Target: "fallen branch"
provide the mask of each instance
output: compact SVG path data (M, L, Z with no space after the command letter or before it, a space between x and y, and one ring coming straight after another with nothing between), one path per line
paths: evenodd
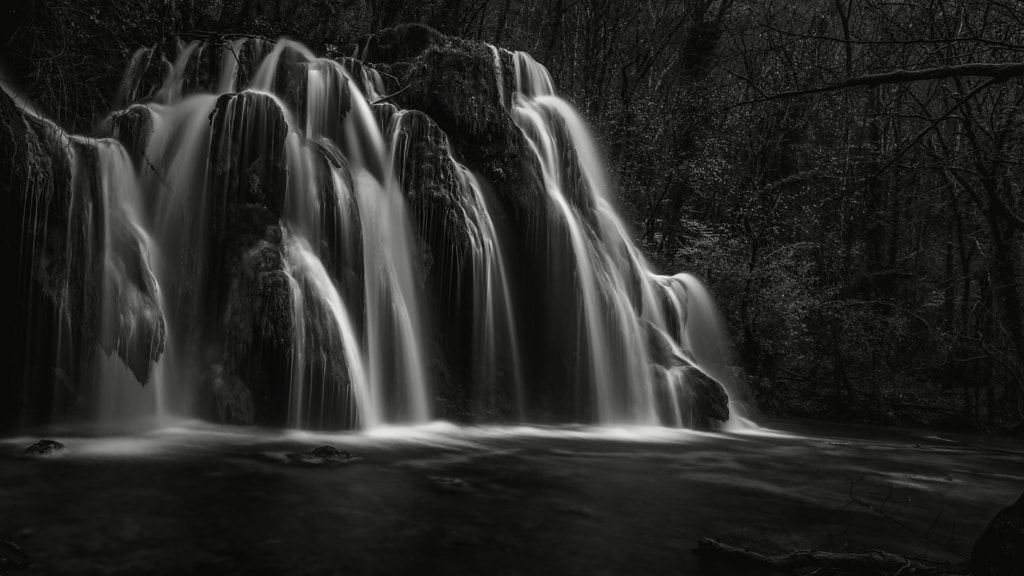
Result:
M408 90L409 86L406 86L393 93L389 95L384 96L372 102L372 105L380 104L388 101L392 99L402 93Z
M911 558L887 552L874 550L866 553L840 553L815 550L797 550L782 554L766 555L750 550L729 545L707 538L701 538L698 542L694 553L709 559L723 561L762 569L767 568L784 571L791 571L814 568L839 571L849 574L873 574L884 573L902 576L917 575L968 575L970 571L968 564L952 564L934 563Z

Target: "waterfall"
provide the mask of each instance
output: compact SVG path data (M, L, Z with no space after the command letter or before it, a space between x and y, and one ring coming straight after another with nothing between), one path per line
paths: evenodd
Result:
M103 258L100 277L99 314L99 346L96 350L96 374L97 418L104 422L162 416L165 408L163 370L151 366L164 349L164 301L152 269L153 241L141 222L141 187L128 153L118 141L107 139L95 140L75 137L74 141L95 156L95 177L99 203L99 224L102 228L102 243L98 250ZM154 372L150 386L143 388L133 385L137 377Z
M152 47L138 50L126 69L118 99L126 106L106 122L113 138L64 137L73 180L70 206L85 224L67 230L96 240L84 250L68 241L66 258L96 276L98 325L88 400L98 421L170 414L309 429L364 428L396 423L423 423L440 416L483 421L550 419L610 424L684 426L727 417L715 394L736 398L720 321L708 290L691 274L657 275L638 250L617 212L596 144L579 113L556 93L548 71L526 54L487 46L484 65L495 71L488 101L474 100L472 106L493 106L491 120L523 144L523 159L535 163L539 203L525 217L509 207L508 190L498 190L461 135L448 133L423 111L402 108L390 100L395 78L353 58L321 59L297 41L243 39L179 42L173 61ZM72 321L91 296L87 290L62 300L57 354L71 354ZM68 274L62 294L75 292Z
M526 134L544 172L545 191L570 236L582 302L584 341L591 364L589 378L593 386L598 418L602 422L663 423L681 425L679 390L686 387L685 370L653 364L646 331L653 330L666 337L678 358L720 384L731 397L735 395L724 336L713 302L704 285L692 275L680 274L669 277L655 274L631 240L610 201L609 189L594 141L581 117L569 103L557 97L548 71L525 52L515 52L514 59L516 90L513 117ZM559 136L564 133L575 153L575 166L565 166L566 157L559 145ZM569 193L574 183L565 179L577 169L584 183L581 193ZM669 398L669 405L660 419L656 406L657 395Z

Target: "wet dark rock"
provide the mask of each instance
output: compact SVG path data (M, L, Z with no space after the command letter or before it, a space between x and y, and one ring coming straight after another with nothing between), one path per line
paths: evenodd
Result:
M214 381L214 391L219 415L224 422L242 423L283 424L288 403L288 386L294 321L291 287L282 255L280 229L275 226L267 229L263 238L237 259L231 271L225 314L224 375Z
M268 209L276 219L283 214L287 176L287 164L284 143L289 129L282 109L274 98L265 94L253 92L221 95L211 116L213 129L211 142L212 188L224 194L216 194L218 203L214 206L219 216L224 219L228 210L238 205L255 204Z
M139 105L134 105L112 114L108 120L110 130L114 137L122 143L135 163L136 169L146 168L149 160L145 158L145 150L148 140L153 128L152 121L152 115L147 107Z
M421 236L426 242L431 253L440 254L464 252L468 236L468 224L462 204L469 200L461 196L456 173L457 169L452 160L447 136L429 117L418 111L403 112L398 130L396 147L400 152L403 160L395 164L402 167L397 175L413 212L413 217Z
M350 464L360 460L360 457L352 457L349 452L339 450L333 446L329 445L323 445L308 452L287 454L288 459L302 464L311 465L324 465L328 466Z
M24 454L31 456L52 456L64 453L66 447L61 443L57 441L46 439L42 439L24 450Z
M306 56L289 47L284 49L280 55L274 81L273 92L279 96L291 111L295 112L295 118L304 118L306 114L307 92L307 81L309 66ZM347 105L349 100L339 98L338 101Z
M241 425L253 424L255 420L252 395L248 387L237 376L224 374L222 367L218 364L215 370L217 374L214 386L214 395L217 412L220 421L228 424Z
M254 422L274 425L283 424L287 403L287 390L293 321L291 290L282 255L282 233L279 222L284 212L287 178L285 140L288 130L283 111L272 97L264 94L247 92L221 96L212 115L210 205L211 223L208 268L204 275L206 301L198 303L198 317L223 319L223 324L206 327L224 334L224 369L228 384L235 377L250 389ZM245 416L246 409L224 412ZM220 388L222 392L235 390L235 384ZM244 395L230 394L221 398L244 398Z
M971 564L974 576L1017 576L1024 567L1024 494L1022 494L1015 503L998 512L974 546L971 556Z
M710 428L712 419L723 423L729 419L728 396L720 384L697 370L689 370L687 384L684 388L681 397L681 407L685 426L697 429L705 429Z
M314 449L310 453L312 456L320 458L333 458L337 459L341 458L346 459L350 458L350 454L339 450L331 445L324 445Z
M681 367L669 369L654 367L653 378L655 386L655 402L658 409L658 415L663 423L697 429L708 429L713 427L716 422L725 422L730 418L729 398L723 386L693 367Z

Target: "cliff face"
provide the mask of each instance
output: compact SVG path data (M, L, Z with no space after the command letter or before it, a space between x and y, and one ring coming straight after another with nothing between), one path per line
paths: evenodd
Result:
M385 422L415 422L436 417L475 421L529 420L664 423L701 427L728 418L728 397L715 380L686 380L685 289L650 275L606 202L575 122L554 97L541 94L532 109L523 105L526 59L491 46L448 37L421 26L401 26L360 40L358 58L319 59L299 43L245 38L180 44L174 65L160 64L152 48L137 52L119 86L124 108L102 125L116 140L67 136L49 122L22 114L2 96L1 170L9 189L6 255L19 263L19 311L9 330L20 344L4 358L19 384L6 392L12 421L37 422L90 410L104 378L92 365L97 353L118 355L139 383L149 382L166 347L171 354L160 364L163 406L228 422L336 429Z

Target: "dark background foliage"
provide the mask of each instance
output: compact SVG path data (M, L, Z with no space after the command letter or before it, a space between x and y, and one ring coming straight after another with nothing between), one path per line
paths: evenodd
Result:
M401 22L421 22L445 33L530 52L550 69L560 91L580 109L598 135L623 213L653 266L662 272L691 271L706 279L727 319L737 359L762 410L770 414L913 423L924 421L989 428L1019 421L1024 407L1024 195L1022 188L1024 6L1015 2L955 0L894 3L877 0L764 1L760 0L381 0L191 0L32 0L2 9L2 61L13 83L57 123L88 134L111 109L121 73L136 48L194 37L245 34L294 37L322 54L349 54L360 37Z

